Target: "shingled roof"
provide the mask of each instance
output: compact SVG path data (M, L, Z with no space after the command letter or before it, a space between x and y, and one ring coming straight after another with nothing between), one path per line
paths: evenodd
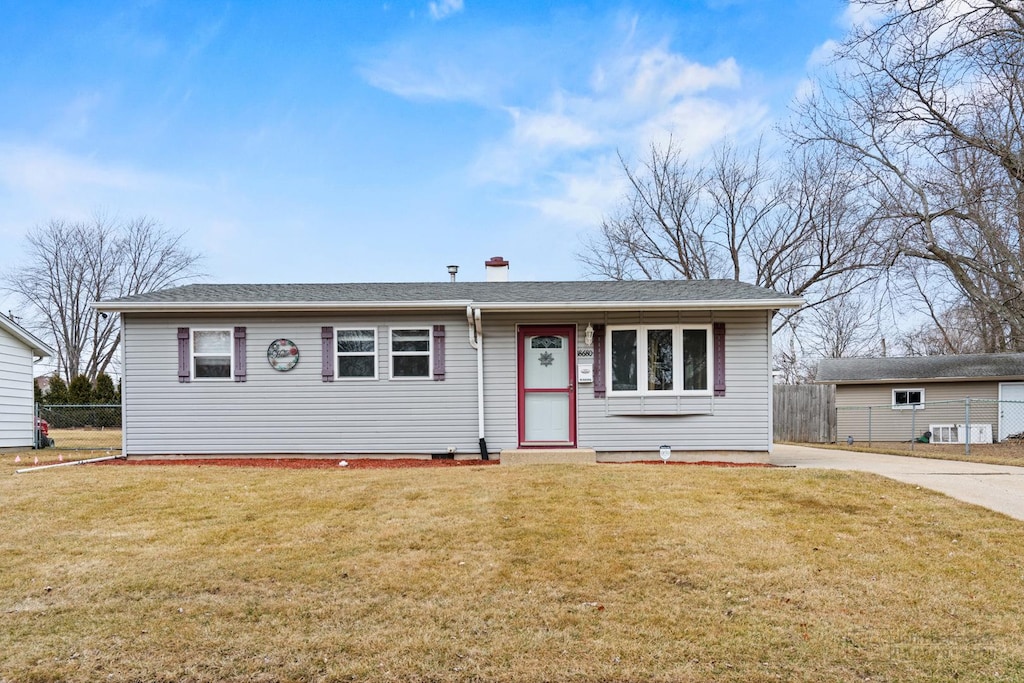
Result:
M672 280L668 281L478 282L295 284L194 284L101 302L95 306L102 310L128 311L191 310L303 310L333 308L340 309L369 307L392 308L452 308L472 305L486 309L547 308L586 308L640 306L647 308L694 308L699 307L765 309L797 307L804 302L799 298L734 280Z
M999 353L995 354L973 354L915 357L859 358L825 359L818 362L816 382L841 384L920 381L939 381L1024 378L1024 353Z

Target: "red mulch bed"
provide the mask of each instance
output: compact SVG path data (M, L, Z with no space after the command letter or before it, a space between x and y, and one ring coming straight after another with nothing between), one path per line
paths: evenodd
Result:
M343 460L330 458L216 458L160 459L141 458L136 459L104 461L96 465L128 465L215 466L302 469L387 469L476 466L500 464L498 460L480 460L426 459L409 458L393 459L359 458L343 461L348 463L344 468L338 464ZM628 464L687 466L742 467L774 467L773 465L762 463L738 463L718 461L678 462L665 463L659 460L628 463L600 463L604 464Z
M328 458L202 458L180 459L158 459L143 458L135 459L106 461L98 465L159 465L214 466L301 469L385 469L495 465L500 461L402 458L398 459L382 459L362 458L347 460ZM347 462L346 466L342 467L339 462Z

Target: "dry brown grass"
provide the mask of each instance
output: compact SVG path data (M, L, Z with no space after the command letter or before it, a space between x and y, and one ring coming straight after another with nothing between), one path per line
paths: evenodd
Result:
M120 429L57 429L51 428L49 435L55 442L55 449L64 452L71 450L88 450L97 451L111 449L119 451L122 445L122 433Z
M361 680L408 681L850 681L1021 680L1024 676L1024 524L929 492L868 475L808 470L738 470L620 465L424 470L301 471L199 467L78 467L12 476L11 456L1 457L0 475L0 680L305 681Z
M832 444L797 444L813 447L908 456L976 462L1003 465L1024 466L1024 442L1012 440L992 444L970 444L970 455L966 455L964 444L931 444L915 443L912 448L910 442L874 442L869 445L867 442L855 442L851 447L844 443Z

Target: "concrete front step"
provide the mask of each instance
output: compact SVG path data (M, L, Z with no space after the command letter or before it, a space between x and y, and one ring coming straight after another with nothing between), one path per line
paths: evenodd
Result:
M554 449L538 448L536 449L507 449L500 451L500 461L502 465L541 464L561 464L565 463L584 464L594 464L597 460L597 455L595 450L587 448L572 449L568 448Z

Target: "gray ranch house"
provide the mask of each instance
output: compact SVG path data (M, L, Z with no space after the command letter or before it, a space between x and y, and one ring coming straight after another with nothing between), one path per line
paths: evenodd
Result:
M930 431L930 441L942 443L991 443L1024 434L1024 353L994 353L915 357L825 359L818 363L816 382L836 385L837 439L867 440L868 436L874 441L906 441Z
M34 363L38 360L55 355L53 349L6 316L0 314L0 449L32 447L35 443L34 410Z
M500 274L488 282L190 285L98 303L98 310L122 314L124 451L128 456L206 455L417 456L522 459L547 453L575 454L584 460L657 459L660 445L671 446L674 459L710 453L751 460L772 450L772 315L779 308L800 306L801 299L735 281L512 282Z

